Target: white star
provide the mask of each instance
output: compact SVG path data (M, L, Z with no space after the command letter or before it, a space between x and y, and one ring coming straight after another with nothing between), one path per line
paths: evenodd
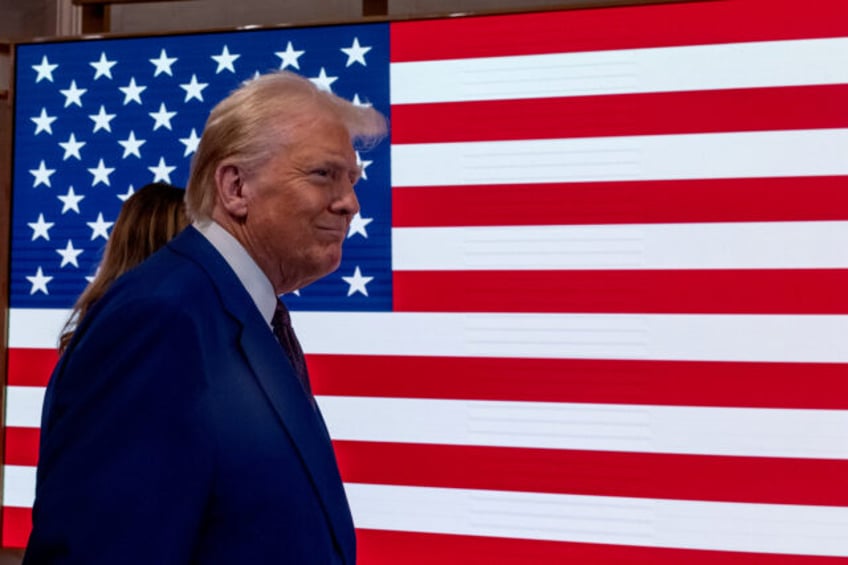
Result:
M358 94L354 94L354 96L352 102L355 106L364 107L370 107L373 105L370 103L361 101Z
M296 69L300 69L298 60L306 51L302 51L294 50L291 40L289 41L285 51L275 52L275 55L281 59L280 69L284 69L290 66Z
M360 169L360 175L362 180L368 180L366 172L367 167L374 163L373 161L367 160L362 160L358 151L356 153L356 162Z
M47 284L51 281L53 277L44 275L40 265L35 276L26 276L27 280L32 284L30 295L34 294L39 291L43 292L45 294L49 294L47 288Z
M216 75L226 69L234 73L235 71L233 64L240 56L239 54L229 54L228 46L224 45L221 55L214 55L210 57L218 63L216 71Z
M180 85L186 92L184 103L192 99L196 99L203 102L202 92L208 85L208 83L199 83L195 74L193 74L189 83Z
M164 157L160 157L158 165L154 167L147 167L154 175L153 183L161 181L168 183L171 183L170 177L170 173L176 169L176 166L168 166L165 162Z
M112 226L114 222L105 222L103 216L102 211L98 216L96 222L87 222L87 224L92 230L91 241L98 237L102 237L107 240L109 236L108 229Z
M134 77L132 77L129 84L124 87L118 87L124 93L125 97L122 105L126 105L130 102L135 102L142 105L141 94L148 87L137 85Z
M88 171L93 175L92 188L101 182L110 187L109 175L116 169L106 167L102 158L100 158L97 168L89 168Z
M37 221L35 222L28 223L28 226L33 230L32 241L34 241L40 237L42 237L46 240L50 241L49 233L49 229L53 227L54 223L45 221L43 214L39 214Z
M134 132L131 130L127 139L123 140L118 140L118 143L124 148L124 152L122 158L127 158L130 154L140 158L141 157L139 149L147 141L143 139L136 139Z
M180 138L179 141L185 145L184 157L196 152L197 148L199 144L200 138L197 134L195 128L192 128L191 132L189 137L185 138Z
M66 195L58 195L57 198L64 203L61 213L64 214L71 209L78 214L80 213L79 202L86 197L82 195L76 195L72 186L70 186Z
M81 96L87 92L87 89L79 89L76 85L75 80L72 81L68 89L60 90L60 91L66 98L64 106L66 108L72 104L82 107Z
M347 277L343 276L342 279L350 285L347 295L348 297L352 295L356 292L359 292L364 295L368 296L366 285L373 280L374 277L366 277L362 275L359 266L356 266L353 276Z
M40 82L42 79L46 79L52 83L54 79L52 73L60 65L56 64L50 64L46 56L46 54L39 65L32 65L32 68L37 71L36 83Z
M85 142L77 141L74 133L71 133L67 142L58 142L65 152L62 160L67 160L68 158L74 156L77 160L81 160L80 149L87 144Z
M60 266L60 269L69 263L75 267L80 268L76 258L84 251L81 249L75 249L72 244L72 241L69 239L65 248L63 249L56 249L56 252L61 255L62 259Z
M349 48L340 48L348 57L346 64L346 68L350 66L354 63L359 63L367 67L364 56L373 48L369 46L365 47L359 45L358 38L354 38L353 45Z
M156 66L154 73L154 78L160 74L164 73L170 76L173 76L171 66L179 59L175 58L169 58L166 53L165 49L162 49L158 59L149 59L150 62Z
M123 194L117 194L117 197L123 202L124 202L135 193L133 185L129 185L127 192Z
M36 125L35 135L38 135L40 132L45 131L52 136L52 128L51 124L57 119L55 116L48 116L45 108L42 108L41 112L39 116L30 118Z
M374 218L363 218L358 212L352 219L347 236L349 238L356 234L359 234L366 238L368 237L366 226L372 222Z
M177 115L177 112L168 112L164 102L161 102L159 111L148 113L155 121L153 128L154 131L160 127L164 127L169 130L173 129L170 122L170 119Z
M101 105L98 114L93 115L89 115L89 117L94 123L93 133L103 129L111 133L111 127L110 122L115 118L116 114L107 114L103 105Z
M96 70L94 78L95 80L102 76L106 76L108 78L112 80L111 69L118 61L110 61L106 59L105 52L102 52L99 61L89 63Z
M41 160L38 169L28 171L35 177L33 188L37 187L41 184L44 184L49 187L51 186L50 180L50 176L56 172L56 170L46 168L44 160Z
M313 82L319 89L331 92L331 85L336 81L338 77L333 77L327 76L326 72L324 67L321 67L318 77L308 79Z

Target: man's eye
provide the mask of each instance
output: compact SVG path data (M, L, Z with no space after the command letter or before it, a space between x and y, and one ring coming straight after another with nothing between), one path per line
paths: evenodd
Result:
M331 175L331 171L328 169L319 168L312 171L312 174L315 175L323 177L328 177Z

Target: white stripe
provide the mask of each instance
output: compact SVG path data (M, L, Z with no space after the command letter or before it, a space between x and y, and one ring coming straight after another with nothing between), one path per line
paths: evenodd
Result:
M307 353L342 354L450 356L528 358L561 358L733 361L848 362L848 316L717 315L587 315L505 314L381 314L358 313L346 319L334 314L298 312L292 317Z
M848 459L848 411L730 408L486 401L323 396L318 400L332 437L339 440L578 450L761 457Z
M6 417L5 426L12 427L39 428L41 424L40 420L45 391L45 387L25 386L7 386L6 391Z
M848 175L848 129L820 129L755 132L608 137L452 143L404 144L392 146L392 187L440 186L533 183L700 179Z
M394 271L429 271L607 269L781 269L847 268L848 261L848 221L829 222L791 222L549 226L451 227L441 228L396 228L392 230L392 259Z
M4 465L3 486L3 506L30 508L34 502L36 479L36 468L27 466Z
M594 95L847 83L848 79L848 38L833 38L621 50L415 62L392 63L390 67L391 96L393 104L402 104Z
M848 363L848 316L832 315L688 315L548 314L457 314L435 313L301 312L292 312L293 321L305 352L325 354L455 356L461 357L638 359L655 360L749 361ZM10 309L10 333L15 347L52 347L52 336L48 340L28 325L51 317L64 319L65 310L42 311L31 317L32 310ZM24 336L34 341L28 342L16 336Z
M740 551L818 555L848 556L848 539L844 534L848 526L848 508L739 503L707 502L548 494L446 488L406 487L346 483L345 487L357 528L545 540ZM5 466L4 506L31 507L35 488L35 467Z
M339 440L605 451L771 457L848 459L848 411L688 407L419 399L321 396L318 400L332 437ZM7 420L8 426L37 428L40 424L41 403L17 406L15 421ZM10 395L10 406L19 399Z
M10 308L9 313L9 325L8 344L10 348L32 348L57 349L61 332L71 312L71 309L30 309Z
M848 508L689 501L547 494L444 488L411 487L347 483L345 487L357 528L572 542L729 551L809 555L848 556Z

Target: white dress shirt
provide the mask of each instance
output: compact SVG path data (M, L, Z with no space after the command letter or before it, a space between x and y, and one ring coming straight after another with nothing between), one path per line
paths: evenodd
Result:
M270 328L272 319L278 302L278 298L269 279L259 267L238 240L217 223L211 220L202 222L194 222L193 225L215 248L223 256L251 297Z

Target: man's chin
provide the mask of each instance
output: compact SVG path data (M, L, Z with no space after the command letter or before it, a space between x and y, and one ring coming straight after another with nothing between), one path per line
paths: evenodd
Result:
M334 272L338 269L341 263L342 257L341 245L337 245L335 249L327 249L323 258L322 258L320 270L323 274L316 278L321 278Z

